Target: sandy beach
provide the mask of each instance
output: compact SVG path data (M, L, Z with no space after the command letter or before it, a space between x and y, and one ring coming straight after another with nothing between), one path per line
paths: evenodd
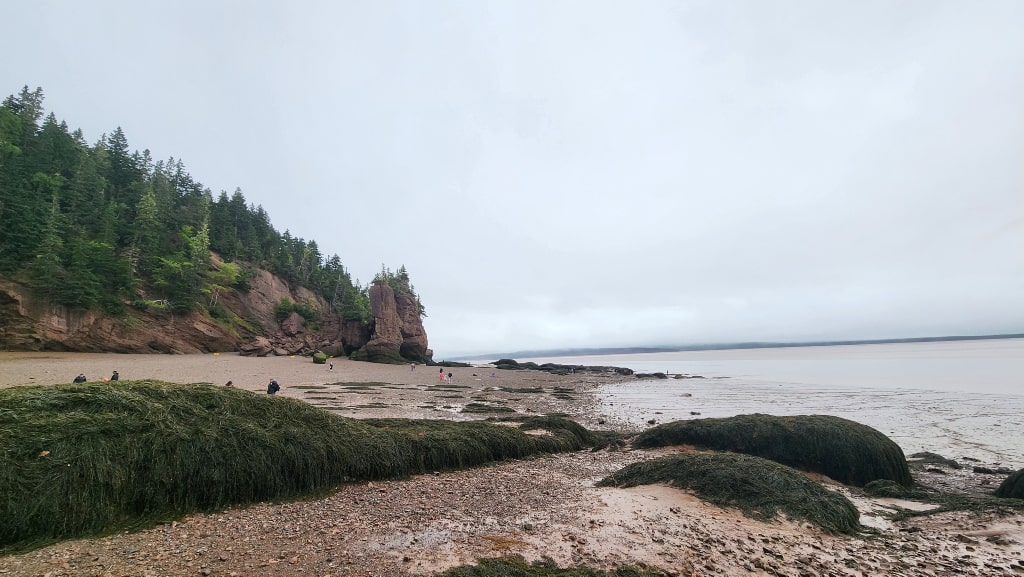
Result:
M823 479L828 487L846 493L861 510L861 522L879 532L858 537L828 535L807 524L783 520L766 524L705 503L682 490L658 486L623 489L593 487L597 480L627 464L660 456L667 451L602 450L540 457L462 471L424 475L405 480L345 485L327 497L301 502L255 505L189 517L144 531L60 543L25 554L0 558L0 576L126 575L321 576L363 575L372 576L426 575L481 558L516 554L532 560L548 557L561 564L608 568L624 564L644 564L674 575L911 576L1024 574L1024 518L1021 514L941 513L896 523L884 514L915 503L868 498ZM150 378L183 383L227 383L262 395L272 377L282 384L282 395L301 399L344 416L479 419L489 414L460 412L467 403L487 404L524 414L562 412L592 429L622 427L601 411L595 392L601 385L622 382L624 377L582 374L559 376L530 371L493 371L489 366L443 368L452 374L451 386L438 380L438 367L389 366L335 359L333 370L301 357L250 358L233 354L188 356L55 353L0 353L0 387L34 384L70 383L79 372L96 382L117 370L123 380ZM965 471L916 477L920 483L940 479L947 487L977 491L980 481ZM365 387L343 385L354 383L378 383Z

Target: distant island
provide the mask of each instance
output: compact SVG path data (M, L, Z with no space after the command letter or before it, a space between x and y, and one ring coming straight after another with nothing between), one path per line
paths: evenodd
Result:
M1024 338L1024 332L1011 334L961 335L877 339L818 341L782 342L754 342L720 343L685 345L670 345L650 347L569 348L538 350L524 350L512 352L455 356L452 360L480 360L506 358L585 356L694 351L775 348L880 344L1002 339Z

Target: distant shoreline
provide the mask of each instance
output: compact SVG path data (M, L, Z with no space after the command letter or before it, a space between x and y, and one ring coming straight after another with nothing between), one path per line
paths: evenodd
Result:
M947 336L825 341L771 342L749 342L649 347L621 347L530 350L501 353L454 356L449 359L455 361L482 360L505 358L519 359L524 358L578 356L590 356L674 352L724 350L811 347L911 343L1011 339L1024 338L1024 333L976 335L953 335Z

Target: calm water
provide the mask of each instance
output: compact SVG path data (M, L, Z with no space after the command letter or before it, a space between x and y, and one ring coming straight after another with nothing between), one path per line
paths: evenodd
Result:
M1017 469L1024 466L1024 339L706 351L529 359L569 364L625 366L642 373L660 372L703 376L699 379L631 380L601 388L605 413L639 425L652 418L662 422L690 418L721 417L758 412L778 415L831 414L873 426L897 441L907 454L927 450L949 457L971 457Z

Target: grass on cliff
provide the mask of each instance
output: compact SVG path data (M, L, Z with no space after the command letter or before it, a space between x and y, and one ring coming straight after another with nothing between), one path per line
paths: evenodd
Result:
M702 499L718 506L738 508L747 516L763 520L771 520L780 510L792 518L806 520L834 533L854 534L860 530L858 510L846 497L828 490L798 471L770 460L754 456L734 453L685 453L629 465L600 481L597 486L632 487L642 485L663 483L692 491Z
M860 487L874 480L889 480L903 486L913 486L913 481L903 451L896 443L874 428L842 418L822 415L782 416L754 414L723 418L713 418L677 421L657 426L640 433L633 446L644 448L677 445L693 445L721 451L732 451L766 458L792 467L824 474L837 481Z
M438 577L664 577L670 574L664 572L640 567L623 567L608 571L597 570L584 567L578 568L560 568L551 560L538 561L528 564L520 555L501 558L489 558L479 559L477 565L457 567L439 574Z
M563 419L545 423L553 435L533 436L513 427L486 423L421 420L360 420L341 417L298 400L257 394L238 389L198 385L181 385L152 381L122 381L118 383L17 387L0 390L0 553L23 549L61 538L91 535L150 525L197 511L216 511L233 505L272 500L285 500L323 491L349 481L407 477L412 474L474 466L498 460L587 447L592 438L579 434L577 424Z

